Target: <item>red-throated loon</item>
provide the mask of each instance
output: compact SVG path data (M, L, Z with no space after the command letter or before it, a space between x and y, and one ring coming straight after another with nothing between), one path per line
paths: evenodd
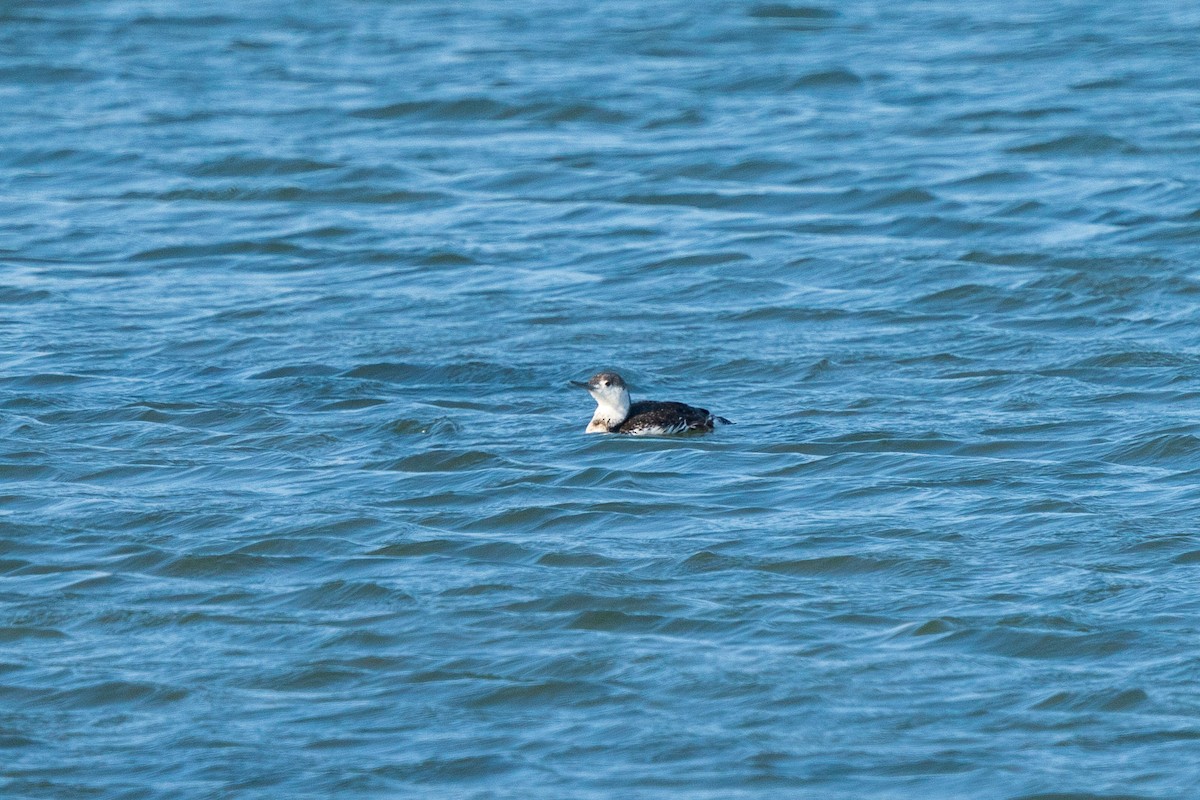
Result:
M728 419L711 414L708 410L676 402L640 401L632 404L625 381L615 372L600 372L586 382L570 381L574 385L587 389L597 403L597 409L586 429L587 433L670 434L688 431L711 431L716 424L732 424Z

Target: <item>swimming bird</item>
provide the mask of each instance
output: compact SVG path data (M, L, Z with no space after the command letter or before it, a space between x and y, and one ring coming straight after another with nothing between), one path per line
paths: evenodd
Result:
M625 381L616 372L599 372L586 382L569 381L573 385L587 389L597 403L596 411L586 429L586 433L671 434L686 431L711 431L716 424L733 424L727 419L711 414L708 410L676 402L641 401L632 403Z

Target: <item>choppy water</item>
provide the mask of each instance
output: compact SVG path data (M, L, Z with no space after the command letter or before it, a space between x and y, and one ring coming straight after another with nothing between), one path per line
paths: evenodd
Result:
M635 798L1188 797L1200 782L1200 421L1200 97L1200 9L1178 2L528 2L95 2L7 2L0 10L0 790L10 798ZM565 382L604 367L621 369L639 396L699 403L740 423L705 438L585 437L591 402Z

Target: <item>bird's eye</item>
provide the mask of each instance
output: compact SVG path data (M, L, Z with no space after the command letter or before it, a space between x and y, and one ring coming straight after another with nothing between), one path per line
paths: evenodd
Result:
M602 382L602 385L606 387L609 386L609 381L606 380Z

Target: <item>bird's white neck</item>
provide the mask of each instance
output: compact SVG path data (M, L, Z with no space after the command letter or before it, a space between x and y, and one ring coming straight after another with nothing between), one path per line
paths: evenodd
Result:
M623 422L628 416L631 404L629 393L623 387L618 393L598 396L593 392L593 396L597 403L597 407L592 419L586 429L587 433L607 432L613 427Z

